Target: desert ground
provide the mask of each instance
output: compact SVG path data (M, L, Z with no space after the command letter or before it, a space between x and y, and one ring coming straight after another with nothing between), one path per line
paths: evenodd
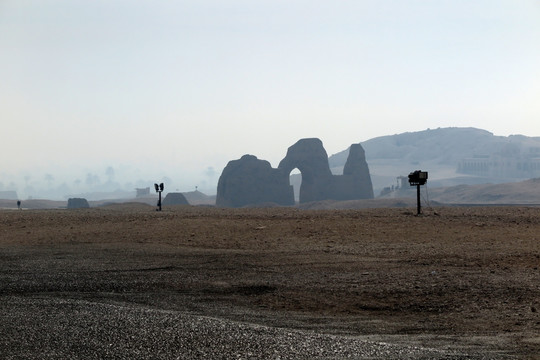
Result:
M150 205L127 203L86 209L0 210L0 353L4 359L185 359L196 358L275 359L408 358L439 359L540 359L540 208L520 206L493 207L429 207L418 217L414 207L325 210L271 207L267 208L222 209L209 206L182 206L165 208L159 213Z

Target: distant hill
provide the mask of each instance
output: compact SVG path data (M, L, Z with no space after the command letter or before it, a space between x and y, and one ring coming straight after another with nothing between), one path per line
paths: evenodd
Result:
M491 184L461 185L434 188L429 186L421 187L421 198L423 204L430 203L434 206L459 204L464 205L470 204L477 205L505 205L509 204L532 205L540 205L540 178L509 183ZM416 202L416 187L406 187L379 197L376 200L394 201L408 199Z
M429 190L429 198L439 203L450 204L530 204L540 205L540 178L536 178L523 181L510 183L498 184L468 185L461 185L444 188L435 188Z
M529 137L521 135L514 135L506 137L494 135L489 131L473 128L443 128L378 137L361 143L364 148L373 183L375 194L379 194L385 187L399 186L397 177L406 175L415 170L429 171L429 183L431 187L453 186L463 184L505 183L540 177L540 137ZM348 149L328 157L333 173L340 173L345 163L348 153Z

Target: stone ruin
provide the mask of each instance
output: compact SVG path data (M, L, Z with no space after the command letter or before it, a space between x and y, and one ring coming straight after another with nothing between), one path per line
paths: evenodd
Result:
M172 193L167 193L162 203L163 206L176 205L189 205L189 203L186 198L182 193L178 192L170 192Z
M343 175L333 175L329 167L328 156L321 141L316 138L309 138L300 140L288 149L286 156L279 164L278 168L272 168L268 161L258 159L252 155L244 155L241 159L230 161L224 169L218 182L216 205L222 207L260 206L267 204L274 204L284 206L295 205L294 192L289 180L291 171L296 168L301 172L302 180L299 199L300 203L325 200L343 200L370 199L374 197L371 179L363 148L360 144L351 144L349 155L343 171Z
M248 205L261 205L267 203L273 203L281 205L294 205L294 196L293 189L289 182L288 174L284 174L281 170L272 168L268 161L258 159L252 155L244 155L241 159L230 161L224 169L219 179L218 184L216 201L216 205L222 207L240 207Z
M89 208L90 207L88 202L87 199L83 198L70 198L68 200L67 207L68 209L72 209Z

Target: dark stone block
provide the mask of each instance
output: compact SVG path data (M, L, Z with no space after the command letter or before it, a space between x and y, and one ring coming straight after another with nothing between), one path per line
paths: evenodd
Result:
M168 193L163 200L162 204L163 206L172 205L189 205L189 203L186 198L182 193Z
M88 201L84 198L69 198L68 201L67 208L70 209L88 208L90 207Z

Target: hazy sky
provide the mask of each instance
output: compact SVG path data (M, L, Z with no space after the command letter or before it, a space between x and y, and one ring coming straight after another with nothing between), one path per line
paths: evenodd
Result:
M248 153L271 162L275 168L290 146L302 137L319 137L330 155L359 142L379 136L438 127L468 126L486 129L497 135L523 134L540 137L540 0L427 0L423 1L221 0L172 1L152 0L0 0L0 115L2 138L0 145L0 181L4 189L15 186L22 193L22 181L35 188L61 184L85 183L89 173L130 186L140 179L160 179L165 175L182 191L213 186L226 163Z

